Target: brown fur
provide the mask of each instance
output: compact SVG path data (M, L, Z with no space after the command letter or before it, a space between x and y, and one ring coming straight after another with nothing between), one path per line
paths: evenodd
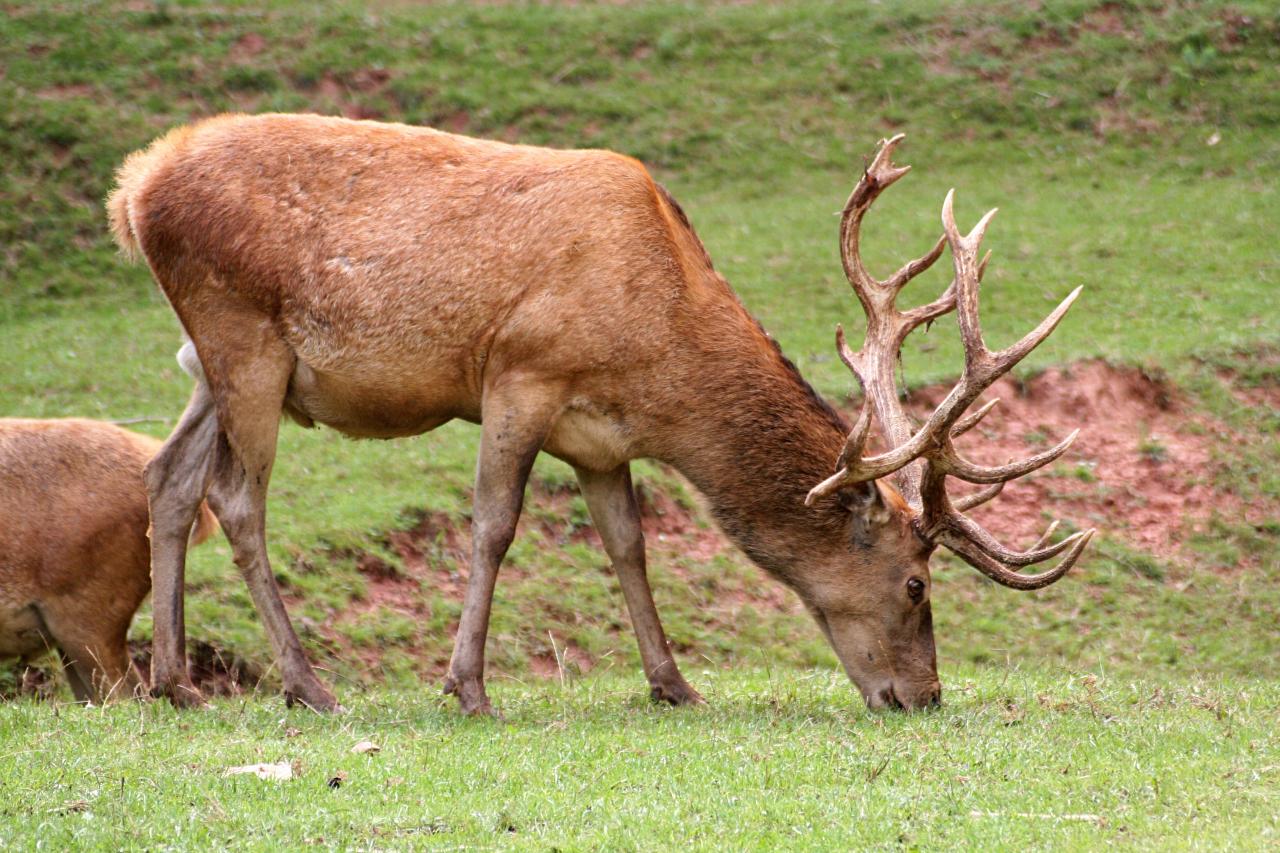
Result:
M86 420L34 420L0 419L0 658L34 656L58 647L77 699L99 701L133 693L141 683L128 657L125 641L131 618L150 588L147 502L142 480L143 467L160 447L160 441L104 423ZM190 541L200 543L218 528L209 508L203 507Z
M174 696L189 690L180 662L181 550L176 531L205 487L221 517L280 654L287 691L316 707L337 704L309 672L271 579L262 542L265 498L280 411L357 436L387 438L424 432L457 417L483 424L472 576L448 684L469 711L487 708L481 678L489 596L518 513L528 464L540 448L569 461L594 496L593 518L613 530L611 556L633 593L628 597L654 693L693 699L666 647L643 577L643 551L623 475L630 460L649 456L675 465L707 496L716 519L746 553L803 597L869 702L927 703L938 695L931 632L920 640L929 605L905 601L907 576L927 578L928 547L912 534L905 504L868 485L806 509L805 493L830 473L848 427L805 381L718 275L682 210L637 161L610 152L551 150L466 138L424 128L307 116L224 116L176 130L125 162L108 205L115 235L125 249L144 254L198 354L200 386L183 422L148 472L154 518L163 509L155 562L159 689ZM234 530L221 504L244 515Z

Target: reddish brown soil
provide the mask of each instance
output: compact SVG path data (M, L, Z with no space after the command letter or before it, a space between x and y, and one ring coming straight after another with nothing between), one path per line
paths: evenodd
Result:
M314 90L315 94L335 104L344 117L352 119L384 119L382 111L375 105L369 102L369 97L375 95L383 89L391 78L390 71L380 68L367 68L358 70L341 78L326 73L316 84Z
M261 34L254 32L248 32L236 40L230 48L229 57L237 63L242 63L259 55L268 47L268 42Z
M1009 485L998 499L973 511L973 516L1011 547L1031 544L1045 526L1047 513L1073 521L1079 527L1095 526L1157 556L1176 557L1189 534L1203 530L1214 515L1256 523L1280 516L1280 506L1255 501L1250 503L1213 488L1214 474L1229 454L1222 453L1239 437L1223 423L1190 410L1180 394L1159 379L1132 368L1116 368L1098 360L1046 372L1023 384L1008 378L1000 380L983 399L1000 398L1000 403L976 430L956 442L973 460L994 465L1033 454L1054 444L1076 428L1082 429L1076 443L1057 463ZM915 415L925 416L951 388L947 385L921 389L908 402Z
M377 649L352 647L345 639L342 626L357 622L371 613L385 609L426 620L431 617L431 591L456 601L464 596L470 545L469 520L438 512L427 512L411 527L389 533L383 544L399 558L399 569L373 553L356 554L356 568L365 577L365 594L324 625L310 626L330 643L341 657L358 658L375 670L382 653ZM699 522L695 514L664 492L645 488L638 490L642 524L650 551L691 558L698 561L708 560L727 546L719 532ZM604 552L602 542L593 527L575 525L572 503L578 491L572 486L550 488L535 479L517 535L523 536L535 531L552 546L583 542ZM531 656L530 666L535 675L557 677L562 670L589 671L593 662L588 654L571 643L554 637L559 656L548 654ZM765 588L757 599L741 594L734 596L737 608L749 603L771 608L781 606L786 594L784 590ZM448 660L442 655L421 663L424 673L441 674ZM502 573L507 581L524 577L519 566L505 566ZM667 561L674 572L682 571L675 561Z
M1246 355L1239 356L1236 363L1242 369L1248 370L1260 377L1248 381L1241 375L1241 371L1230 366L1221 367L1217 374L1239 402L1248 407L1280 412L1280 346L1254 346ZM1241 359L1247 360L1247 364L1240 364Z
M227 653L204 641L193 641L189 655L189 669L194 684L206 696L235 696L254 691L263 676L258 668L233 654ZM57 666L51 656L34 665L25 666L15 670L17 676L15 687L11 694L0 690L0 699L9 699L16 695L23 695L46 699L54 697L60 683ZM149 643L130 641L129 652L135 666L145 675L150 671L151 652Z

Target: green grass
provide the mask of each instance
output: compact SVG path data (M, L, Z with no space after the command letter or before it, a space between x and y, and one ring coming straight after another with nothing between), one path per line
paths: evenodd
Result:
M1172 686L1152 680L1018 670L950 671L950 700L941 712L908 716L869 714L834 672L700 673L713 706L695 711L656 708L640 697L638 673L532 686L507 681L494 686L506 721L461 719L431 691L353 695L350 715L328 719L300 711L282 714L277 702L222 702L204 714L178 714L161 703L98 709L16 703L0 710L15 749L0 754L0 814L8 846L89 849L334 847L338 848L691 849L1034 848L1265 849L1280 841L1280 753L1274 734L1280 719L1280 692L1274 680L1202 679ZM288 782L222 775L232 766L295 761L299 774ZM351 747L368 738L383 748L377 754L352 754Z
M1167 374L1190 408L1235 430L1203 477L1247 502L1280 498L1280 421L1269 407L1243 404L1237 392L1275 387L1280 253L1272 233L1280 215L1280 15L1266 2L1176 4L1055 0L1030 13L1020 4L912 0L851 10L847 3L422 6L391 1L367 6L275 3L0 3L0 305L0 415L149 418L135 428L164 436L191 388L174 361L179 329L144 268L117 258L101 205L119 160L172 125L228 109L346 112L546 145L610 147L642 158L682 202L721 270L811 381L837 398L852 384L831 343L835 322L860 329L860 312L839 271L835 216L879 136L907 132L900 159L917 169L876 205L863 242L872 271L887 271L933 243L943 194L954 185L962 225L997 204L982 316L990 344L1011 342L1079 283L1086 290L1067 320L1022 370L1099 356ZM1280 527L1220 516L1175 560L1155 558L1104 534L1068 580L1029 596L997 588L953 560L935 559L935 618L948 704L942 713L905 719L866 715L816 630L797 608L762 608L753 596L770 581L733 551L702 562L653 543L650 568L660 612L690 678L714 700L710 711L668 713L646 706L622 599L603 553L529 532L518 539L499 587L488 654L510 726L458 720L420 677L446 659L458 603L428 587L421 614L369 607L353 553L368 550L396 564L385 535L432 511L466 524L477 434L464 424L385 444L286 426L269 504L271 556L306 644L355 713L337 721L280 713L276 700L252 698L181 718L159 705L92 711L20 702L0 712L0 838L107 846L204 846L231 838L383 847L428 844L459 845L662 846L798 846L1265 846L1276 841L1276 637L1280 635ZM274 680L265 638L221 540L191 554L188 631ZM907 344L903 371L911 385L953 377L960 367L958 337L949 318ZM571 643L601 662L585 681L517 683L553 644ZM225 764L297 757L304 775L280 786L217 776ZM581 504L529 502L537 522L581 524ZM673 472L638 464L640 483L697 502ZM539 495L572 481L566 466L542 459L534 472ZM946 259L907 292L924 302L947 283ZM345 751L367 734L387 748L369 759ZM1113 489L1085 465L1074 471L1080 489ZM342 768L350 784L332 792L322 782ZM150 635L145 607L132 635Z

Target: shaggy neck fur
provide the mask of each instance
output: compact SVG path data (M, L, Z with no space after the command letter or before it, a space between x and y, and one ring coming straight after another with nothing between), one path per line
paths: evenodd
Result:
M776 345L735 300L712 319L689 326L687 340L700 351L699 358L686 361L700 366L701 382L694 377L671 385L680 397L668 411L680 412L659 457L676 467L707 497L712 513L726 534L753 560L785 581L797 559L814 551L814 542L847 535L848 512L831 498L807 508L803 500L812 487L830 475L849 428L839 414L808 385Z

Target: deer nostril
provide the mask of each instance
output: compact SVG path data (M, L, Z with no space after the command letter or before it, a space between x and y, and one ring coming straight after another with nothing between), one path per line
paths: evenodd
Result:
M941 705L941 686L937 685L930 695L929 702L928 704L932 707L937 707Z

